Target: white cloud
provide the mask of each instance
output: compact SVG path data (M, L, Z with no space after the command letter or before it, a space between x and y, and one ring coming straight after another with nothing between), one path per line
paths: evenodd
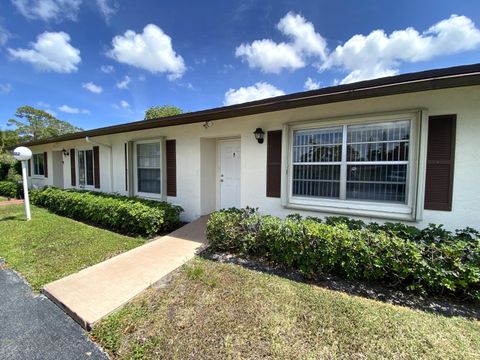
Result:
M93 93L98 94L102 93L103 92L103 88L101 86L97 85L92 82L88 82L86 83L82 83L82 88L83 88Z
M128 89L129 84L131 81L131 80L129 76L125 76L123 80L119 82L116 83L116 87L120 89Z
M230 105L242 103L283 95L285 94L283 91L268 83L262 82L257 82L255 85L246 87L241 87L238 89L229 89L225 94L224 105Z
M296 51L301 54L311 56L317 57L323 60L326 59L328 50L326 41L319 33L315 32L315 29L312 23L307 21L303 16L290 12L285 17L281 19L277 26L277 27L282 33L291 38L292 44Z
M250 68L258 68L266 73L280 73L283 69L294 70L305 67L309 58L314 58L318 60L324 60L327 55L327 47L325 39L315 31L313 24L309 22L301 15L290 12L281 19L277 25L277 29L290 39L290 41L277 43L270 39L256 40L249 44L242 44L236 48L235 55L248 63Z
M11 35L9 31L2 26L0 24L0 46L4 46L6 44L9 39Z
M257 40L250 44L243 44L236 48L235 55L244 59L248 64L250 68L258 68L267 73L273 73L278 74L284 69L295 70L304 67L306 64L302 58L294 49L290 44L282 43L276 43L269 39L264 39L262 40Z
M31 49L21 49L23 48L13 49L9 48L8 50L12 58L25 62L31 63L36 68L43 71L51 71L61 73L67 73L76 72L78 69L77 65L81 62L80 51L70 44L70 36L64 32L44 32L37 37L37 41L31 44Z
M122 100L118 103L112 104L112 107L118 110L122 109L126 110L131 113L133 113L132 109L131 111L131 106L127 101L123 100Z
M110 2L109 0L96 0L97 5L100 11L100 12L107 22L109 22L110 18L116 13L118 9L118 5L114 2Z
M58 106L58 110L65 113L72 114L89 114L90 112L89 110L76 108L75 107L71 107L67 105L63 105L59 107Z
M13 88L11 84L9 83L0 83L0 94L2 94L2 95L10 93Z
M304 84L304 89L307 90L315 90L320 88L320 82L316 81L316 80L309 77L308 77Z
M30 19L40 19L44 21L68 19L71 20L76 20L82 0L12 0L12 3L23 16Z
M388 35L382 30L375 30L366 36L359 34L355 35L343 44L337 47L330 55L324 64L320 66L321 70L337 67L350 72L340 83L347 83L397 74L402 62L416 62L429 60L437 56L447 55L475 49L480 47L480 31L470 19L464 16L453 15L430 27L427 31L420 33L411 27L403 30L397 30Z
M224 74L225 74L235 69L235 67L233 65L229 64L224 64L220 70L219 69L219 73Z
M50 104L42 101L38 101L36 105L41 109L55 117L57 116L57 113L49 107L51 107L51 105Z
M115 68L111 65L102 65L100 68L101 71L107 74L111 74L111 73L115 72Z
M166 34L157 26L153 24L149 24L144 28L142 33L137 33L131 30L126 31L123 35L115 36L112 40L112 49L107 53L110 57L121 63L128 64L135 67L147 70L153 73L166 73L171 81L181 77L186 70L184 59L173 50L171 37Z

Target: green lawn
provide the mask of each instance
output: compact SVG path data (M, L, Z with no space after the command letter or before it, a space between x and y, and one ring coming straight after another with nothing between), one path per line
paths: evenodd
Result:
M222 264L197 258L185 265L167 286L160 288L152 288L139 296L119 311L104 320L93 329L93 337L112 354L114 358L175 359L196 358L223 359L264 358L287 359L363 359L367 358L418 359L480 359L480 322L458 318L450 318L366 299L245 269L236 265Z
M0 196L0 202L5 201L9 200L5 197L1 196Z
M143 244L144 240L124 236L105 230L97 228L66 218L50 213L47 210L32 206L32 218L30 222L25 221L23 205L10 205L0 207L0 257L5 259L8 265L19 272L25 277L35 290L39 290L43 285L97 263L118 254Z

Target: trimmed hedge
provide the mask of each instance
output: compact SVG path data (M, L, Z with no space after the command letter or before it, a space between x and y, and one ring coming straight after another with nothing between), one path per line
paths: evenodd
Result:
M180 225L179 215L183 210L182 208L168 203L103 193L74 190L66 190L55 188L45 188L31 191L31 199L33 204L43 207L57 214L77 220L89 222L105 228L127 234L145 236L149 237L175 229Z
M303 218L299 215L291 215L284 220L268 215L261 215L254 209L248 208L243 210L231 209L218 212L211 215L207 225L207 236L213 250L230 251L262 256L276 263L299 270L308 277L323 273L340 275L350 279L379 280L410 290L433 294L447 293L465 296L480 302L480 240L478 232L470 228L459 230L454 234L445 230L440 226L431 225L425 229L421 230L398 223L388 223L381 225L374 223L369 224L341 217L326 218L323 222L320 218Z
M19 184L15 182L11 181L0 181L0 196L3 196L9 198L20 198L22 194L22 186Z

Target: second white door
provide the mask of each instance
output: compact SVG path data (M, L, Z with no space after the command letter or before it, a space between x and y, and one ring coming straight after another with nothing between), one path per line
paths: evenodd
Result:
M240 208L240 187L241 151L240 140L224 140L219 142L220 178L220 208L226 209L233 207Z

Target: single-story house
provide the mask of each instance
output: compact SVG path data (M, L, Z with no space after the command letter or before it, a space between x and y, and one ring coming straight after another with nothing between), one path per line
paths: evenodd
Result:
M480 227L480 64L475 64L407 74L336 86L163 118L121 124L28 143L34 155L29 165L30 186L87 189L168 201L184 208L184 220L188 221L222 208L237 207L258 207L261 212L281 216L296 212L306 216L346 215L369 221L404 221L420 227L433 223L444 224L446 228Z

